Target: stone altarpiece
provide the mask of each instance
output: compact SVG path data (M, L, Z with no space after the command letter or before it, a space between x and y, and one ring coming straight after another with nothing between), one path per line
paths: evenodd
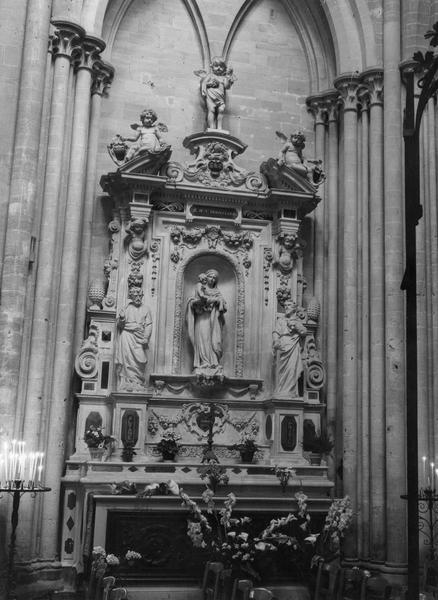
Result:
M199 495L204 486L197 473L208 434L206 420L212 401L215 406L214 451L231 478L224 494L233 489L239 497L239 509L273 514L289 511L292 495L300 488L311 498L310 510L324 511L331 483L327 478L327 466L311 466L302 445L305 423L319 430L324 406L319 395L324 384L324 367L316 344L320 305L307 289L303 274L303 255L313 253L309 241L302 238L302 223L320 201L317 192L320 174L299 155L298 168L287 158L292 145L283 147L282 160L272 158L261 164L259 173L247 171L236 162L247 146L224 130L210 129L187 137L183 144L192 155L184 165L171 161L171 147L163 143L157 152L133 153L124 161L125 140L119 135L108 148L119 168L100 179L109 213L113 214L108 226L109 252L103 267L104 279L90 284L87 335L76 359L76 370L82 382L78 400L75 452L67 462L63 530L63 563L79 569L92 544L106 546L108 551L117 551L117 527L130 531L131 548L135 542L132 526L163 549L172 537L143 520L145 499L111 494L114 482L129 480L141 491L146 484L174 479L191 493ZM100 425L115 438L112 451L102 463L91 459L83 435L90 424ZM171 429L181 436L181 448L175 463L164 462L156 447L163 434ZM232 447L244 432L255 436L260 449L253 464L244 464ZM147 500L147 507L159 520L172 515L180 503L177 497L155 496ZM296 472L284 493L272 470L275 464L291 466ZM135 452L133 463L122 461L123 444L129 443ZM144 577L159 577L166 560ZM177 580L188 576L181 568L170 575Z

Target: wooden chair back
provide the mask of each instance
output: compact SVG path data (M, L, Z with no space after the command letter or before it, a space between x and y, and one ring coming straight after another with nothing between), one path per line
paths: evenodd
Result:
M257 587L258 588L253 588L250 593L250 597L254 600L272 600L273 596L273 592L267 588Z
M125 600L128 596L127 590L124 588L114 588L110 594L110 600Z
M385 577L378 575L367 578L365 588L366 591L365 596L365 600L387 600L390 598L392 589L388 581Z
M339 583L338 600L365 600L365 594L366 576L364 570L357 568L343 568L340 570Z
M109 600L111 592L111 591L114 587L115 583L115 577L113 576L107 576L102 579L102 600Z
M253 587L253 584L251 580L241 579L235 579L233 585L232 591L231 600L249 600L250 594Z
M218 600L221 574L224 568L223 564L220 562L208 561L205 567L202 587L203 599L206 600Z
M339 577L340 568L338 564L332 563L327 563L320 561L318 568L316 582L314 600L336 600L336 595Z

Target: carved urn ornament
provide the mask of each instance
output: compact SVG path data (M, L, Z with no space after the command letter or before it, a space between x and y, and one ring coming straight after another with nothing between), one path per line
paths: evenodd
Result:
M104 300L106 291L105 288L105 284L99 280L95 280L90 283L88 292L88 296L92 304L89 308L91 310L100 310L102 305L102 301Z

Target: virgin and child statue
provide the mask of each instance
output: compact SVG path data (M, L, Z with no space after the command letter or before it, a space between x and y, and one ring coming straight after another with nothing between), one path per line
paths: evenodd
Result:
M221 360L223 353L223 338L224 314L228 308L220 291L217 287L219 275L215 269L211 269L198 275L198 282L194 291L194 295L188 300L186 317L189 337L193 350L194 357L193 362L193 369L195 374L220 375L223 371Z
M284 304L285 313L277 319L276 327L273 333L273 350L277 357L277 377L275 393L281 396L285 396L292 398L299 396L299 380L303 372L302 352L301 345L302 341L306 335L307 330L303 323L296 314L297 306L295 302L291 300L287 300Z

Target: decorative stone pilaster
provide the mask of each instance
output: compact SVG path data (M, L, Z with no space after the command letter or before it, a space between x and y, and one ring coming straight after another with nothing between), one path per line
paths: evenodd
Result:
M342 345L342 390L343 450L344 492L351 496L354 508L358 506L357 488L358 414L359 382L358 377L360 356L358 322L358 211L357 179L358 173L358 131L357 120L359 75L352 73L337 78L334 83L340 94L343 112L344 136L343 156L344 164L342 187L343 212L344 218L342 237L343 255L343 286L342 295L343 299L342 312L343 317L342 330L343 334ZM356 541L352 538L346 549L347 556L352 558L357 556Z

